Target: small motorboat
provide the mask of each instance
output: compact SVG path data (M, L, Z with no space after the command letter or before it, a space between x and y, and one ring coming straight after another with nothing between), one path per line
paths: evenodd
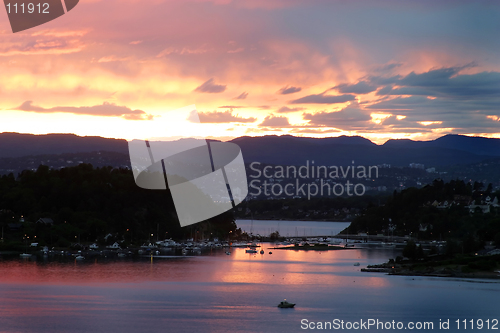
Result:
M360 264L361 263L358 262L354 263L354 266L360 266Z
M24 258L28 258L32 257L32 254L23 253L19 255L21 256L19 257Z
M254 253L252 254L257 253L257 251L253 249L248 249L244 251L247 253Z
M230 255L232 253L228 251L224 252L227 254L225 255Z
M279 303L281 304L278 304L278 307L281 308L293 308L295 305L295 303L290 303L286 301L286 299L283 301Z
M79 261L80 261L85 259L86 258L80 255L79 255L74 258Z

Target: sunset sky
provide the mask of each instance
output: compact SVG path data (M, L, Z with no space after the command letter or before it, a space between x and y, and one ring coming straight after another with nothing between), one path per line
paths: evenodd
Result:
M130 139L193 137L215 137L225 139L246 135L288 134L315 137L346 135L360 135L380 144L391 138L432 139L449 133L500 137L500 1L360 1L304 0L81 0L77 7L59 19L13 35L5 10L0 9L0 132L45 133L70 133ZM195 104L202 124L198 124L189 113L171 111Z

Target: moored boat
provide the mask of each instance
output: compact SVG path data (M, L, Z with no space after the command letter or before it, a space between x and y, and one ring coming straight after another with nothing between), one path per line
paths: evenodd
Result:
M281 308L292 308L297 304L293 303L290 303L286 301L286 299L283 301L279 303L281 304L278 304L278 307Z

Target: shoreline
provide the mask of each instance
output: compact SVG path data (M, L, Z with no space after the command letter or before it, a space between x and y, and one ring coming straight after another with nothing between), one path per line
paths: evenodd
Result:
M385 273L388 275L402 276L417 277L436 277L459 278L482 279L500 280L500 273L489 272L467 273L450 274L442 273L433 273L413 272L415 273L407 272L396 272L387 270L376 269L364 268L360 270L363 272L381 273Z
M385 264L373 265L368 265L367 267L360 270L361 272L376 273L384 273L388 275L423 277L436 277L457 278L480 279L500 280L500 273L497 269L491 270L483 270L479 269L471 271L467 271L467 265L451 265L444 263L440 265L421 265L425 263L419 265L412 263L401 264L383 263Z

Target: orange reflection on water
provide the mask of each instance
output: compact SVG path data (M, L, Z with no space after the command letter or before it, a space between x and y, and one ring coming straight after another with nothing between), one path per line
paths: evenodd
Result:
M264 254L260 254L260 248L258 253L254 254L245 253L245 249L238 248L231 251L232 260L228 260L224 270L215 270L212 278L217 281L228 283L255 284L269 284L290 285L313 284L331 285L333 287L342 286L342 284L354 282L351 275L359 272L359 267L353 267L353 255L359 255L360 260L363 256L362 252L349 250L311 251L294 250L264 249ZM366 282L364 277L357 280L363 281L363 285L376 288L385 286L386 281L381 278L369 278ZM270 256L269 251L274 253Z
M319 251L287 250L271 249L269 244L263 244L264 254L257 253L253 254L246 253L244 248L232 248L228 256L222 251L201 256L166 258L145 258L139 261L122 260L103 262L96 260L88 262L41 262L25 260L0 261L0 282L6 283L57 284L85 284L147 281L229 283L239 284L243 289L247 285L267 284L272 285L311 285L318 284L338 287L358 281L360 287L373 288L381 288L387 286L387 280L382 276L371 273L360 273L360 267L353 266L353 262L370 260L370 254L362 250L341 250Z

